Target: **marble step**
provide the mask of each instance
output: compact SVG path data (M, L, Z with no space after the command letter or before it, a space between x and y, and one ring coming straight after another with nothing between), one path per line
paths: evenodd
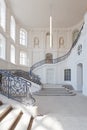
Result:
M1 106L3 104L1 100L0 103Z
M16 127L15 130L28 130L28 127L31 119L31 115L28 113L24 113L21 118Z
M2 121L12 109L13 109L11 105L2 105L4 106L0 107L0 121Z
M43 96L73 96L77 94L75 92L65 88L43 88L43 89L39 91L34 93L34 95Z
M9 126L9 130L14 130L21 118L23 114L23 113L24 112L20 111L17 116L14 120L10 127Z
M15 108L9 113L8 114L1 122L0 125L0 130L14 130L14 129L16 126L18 122L22 115L22 113L20 109L15 109Z

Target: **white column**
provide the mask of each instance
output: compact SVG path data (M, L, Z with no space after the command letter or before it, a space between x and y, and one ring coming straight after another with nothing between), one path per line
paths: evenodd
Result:
M50 16L50 48L52 48L52 16Z

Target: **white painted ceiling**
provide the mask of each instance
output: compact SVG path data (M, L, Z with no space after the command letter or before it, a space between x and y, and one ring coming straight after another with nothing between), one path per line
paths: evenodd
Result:
M53 27L70 27L80 22L83 18L83 17L87 10L87 0L8 0L10 6L15 16L19 22L28 28L31 27L49 27L49 18L50 14L52 14L53 20Z

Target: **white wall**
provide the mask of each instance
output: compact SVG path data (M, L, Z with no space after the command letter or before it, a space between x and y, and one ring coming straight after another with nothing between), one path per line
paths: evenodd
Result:
M70 48L72 44L72 34L75 29L80 29L82 24L82 21L78 24L70 28L53 28L53 48L51 48L51 49L46 46L48 46L46 40L46 35L49 31L49 28L32 28L26 29L15 17L16 23L16 40L15 44L14 42L10 37L10 18L13 13L9 6L7 2L6 13L6 33L0 26L0 33L5 37L6 41L6 59L4 60L0 59L0 69L22 69L28 71L31 66L35 63L39 61L44 59L46 53L51 53L53 54L53 58L56 58L65 54ZM86 81L87 73L87 34L87 15L85 15L84 20L85 25L81 33L81 36L77 44L72 51L69 57L65 60L59 63L51 65L51 64L44 65L33 71L40 76L42 83L47 83L46 76L48 68L54 70L54 76L53 83L55 84L59 84L68 83L72 84L75 89L77 90L77 65L80 63L84 64L83 65L83 94L87 95L87 85ZM21 26L22 28L24 27L28 33L28 37L27 39L28 43L27 47L20 45L19 40L19 33ZM28 58L28 62L27 66L21 66L19 60L20 62L20 51L22 50L26 52L27 52ZM12 43L15 46L16 56L15 58L16 62L15 64L10 63L10 49ZM71 69L71 82L68 82L64 81L64 69L68 69L67 68ZM59 38L62 37L64 38L64 45L63 47L59 48ZM79 56L77 53L77 49L79 44L82 44L82 52ZM34 39L36 36L39 40L39 46L34 47Z
M36 70L33 71L38 74L39 74L43 83L46 83L46 69L51 67L52 68L54 69L55 73L55 84L60 84L67 83L71 84L74 88L74 89L78 91L79 90L81 89L79 85L79 89L78 86L81 81L78 81L77 72L78 74L78 66L77 68L78 64L80 64L81 62L83 71L82 78L83 79L80 79L80 76L79 79L80 80L83 80L83 89L82 91L84 95L87 95L87 44L86 46L87 42L87 13L84 18L84 23L85 23L79 39L76 45L71 52L71 53L67 59L61 62L54 65L50 64L52 65L45 65L41 67L36 69ZM71 81L69 82L64 81L64 69L71 69ZM81 45L82 45L82 52L79 56L78 53L78 46Z

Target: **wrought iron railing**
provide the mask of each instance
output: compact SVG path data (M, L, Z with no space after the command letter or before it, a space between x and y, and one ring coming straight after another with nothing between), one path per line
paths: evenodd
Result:
M36 75L32 73L26 72L28 71L20 70L9 70L15 75L20 77L24 77L23 78L33 82L37 84L41 85L40 78Z
M80 37L81 33L82 30L84 25L83 25L80 30L77 37L73 43L70 49L64 56L59 57L55 59L54 58L52 64L54 64L62 61L66 59L70 54L72 50L78 41L79 37ZM46 60L44 60L46 59L42 60L38 62L31 66L30 70L31 72L36 68L41 66L42 65L46 64Z
M31 82L28 82L30 81L24 79L24 78L13 75L9 70L0 70L0 75L2 75L0 85L0 90L1 94L2 94L8 97L9 98L11 98L18 101L23 103L27 105L28 104L33 104L35 103L35 99L34 99L30 90L31 86Z

